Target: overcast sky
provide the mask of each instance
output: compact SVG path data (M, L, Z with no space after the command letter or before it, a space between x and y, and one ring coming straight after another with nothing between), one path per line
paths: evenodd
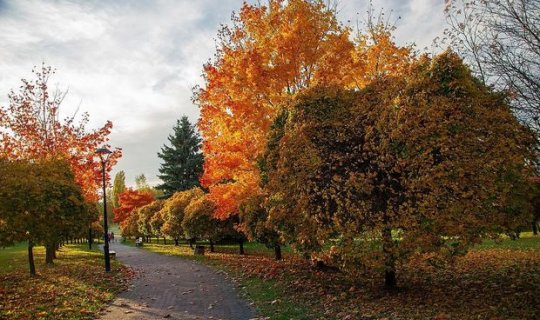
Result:
M21 78L31 77L31 69L43 61L58 70L51 83L63 90L70 89L62 108L65 115L72 114L80 105L80 110L89 112L93 129L110 120L115 124L111 136L111 145L123 148L123 156L114 171L125 170L128 184L133 184L135 175L144 173L151 184L159 183L157 176L160 160L156 154L166 141L177 119L185 114L195 123L198 117L198 108L191 103L192 87L202 83L201 74L202 66L215 52L214 41L220 24L229 22L232 12L241 8L242 0L174 0L150 1L110 0L50 1L0 0L0 105L6 105L8 92L19 87ZM402 18L397 24L396 38L399 44L416 43L418 49L429 46L434 38L443 32L445 21L443 12L444 0L373 0L375 7L393 11L393 16ZM369 0L339 0L339 19L346 24L350 20L353 25L358 16L363 17Z

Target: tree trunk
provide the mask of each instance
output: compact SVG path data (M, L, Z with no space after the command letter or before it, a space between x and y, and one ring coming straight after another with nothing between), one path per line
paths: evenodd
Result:
M188 239L188 242L191 249L193 249L193 242L194 242L192 238Z
M28 244L28 254L29 270L31 275L34 276L36 275L36 271L35 266L33 252L33 245L32 241L29 241Z
M535 214L534 218L533 216L532 226L532 230L534 235L538 235L539 230L538 229L538 222L540 219L540 214Z
M216 252L215 251L214 247L214 243L212 239L209 239L210 251L212 253Z
M166 244L167 244L165 235L163 238L163 243Z
M383 251L385 262L385 284L384 284L387 289L395 289L397 284L396 276L395 263L395 258L393 250L394 244L392 239L391 228L389 227L384 227L382 233Z
M179 239L178 238L174 238L174 240L175 246L179 246Z
M53 245L49 244L46 244L45 247L46 251L46 255L45 260L46 264L50 265L54 263L53 262L54 254L53 256L54 249Z
M92 250L92 244L93 240L92 233L92 229L89 228L88 237L88 244L89 250Z
M241 239L239 241L239 251L240 255L244 255L245 254L244 249L244 241L245 240Z
M281 246L278 244L277 244L274 246L275 260L281 260L282 258Z

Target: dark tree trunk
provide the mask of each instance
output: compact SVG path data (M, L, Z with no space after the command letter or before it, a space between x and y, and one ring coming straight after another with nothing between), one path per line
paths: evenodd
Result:
M534 235L538 235L539 232L538 227L538 223L540 219L540 213L536 212L533 218L532 225L532 230ZM535 210L539 210L538 208Z
M33 245L32 241L29 241L28 244L28 254L29 270L31 275L34 276L36 275L36 271L35 267L33 251Z
M166 244L167 244L165 235L163 238L163 243Z
M188 242L191 249L195 248L193 246L194 240L195 239L191 238L187 240L189 241Z
M281 246L278 244L277 244L274 246L275 260L281 260L282 258Z
M533 200L533 208L534 212L532 222L532 230L534 235L538 235L539 233L538 223L540 222L540 196L536 196Z
M212 239L209 239L210 251L212 253L214 253L215 252L214 243Z
M175 246L179 246L179 239L178 238L174 238L174 240Z
M395 289L397 284L396 276L395 263L395 257L393 252L394 246L392 238L391 229L390 227L384 227L382 233L383 251L385 262L385 287L389 289Z
M385 270L385 287L389 289L395 289L397 284L396 276L396 272L393 270Z
M88 244L89 250L92 250L92 244L93 240L92 233L92 229L89 229L88 236Z
M54 252L54 246L50 244L46 244L45 247L46 251L46 255L45 260L46 264L50 265L53 264Z
M244 241L245 240L241 239L239 241L239 251L240 255L244 255L245 254L244 249Z

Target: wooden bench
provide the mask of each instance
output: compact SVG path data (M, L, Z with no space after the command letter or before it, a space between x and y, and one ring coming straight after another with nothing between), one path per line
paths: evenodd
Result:
M116 252L114 251L109 251L109 257L113 259L117 258L116 257Z

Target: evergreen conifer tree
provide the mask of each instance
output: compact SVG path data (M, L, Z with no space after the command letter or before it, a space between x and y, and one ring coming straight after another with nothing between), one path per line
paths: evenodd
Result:
M173 130L175 131L168 138L170 146L164 145L158 155L163 161L159 170L160 174L158 177L164 182L156 188L162 190L167 198L176 192L190 189L199 185L199 179L202 174L203 168L203 156L201 152L201 139L193 124L191 124L185 115L177 123Z

